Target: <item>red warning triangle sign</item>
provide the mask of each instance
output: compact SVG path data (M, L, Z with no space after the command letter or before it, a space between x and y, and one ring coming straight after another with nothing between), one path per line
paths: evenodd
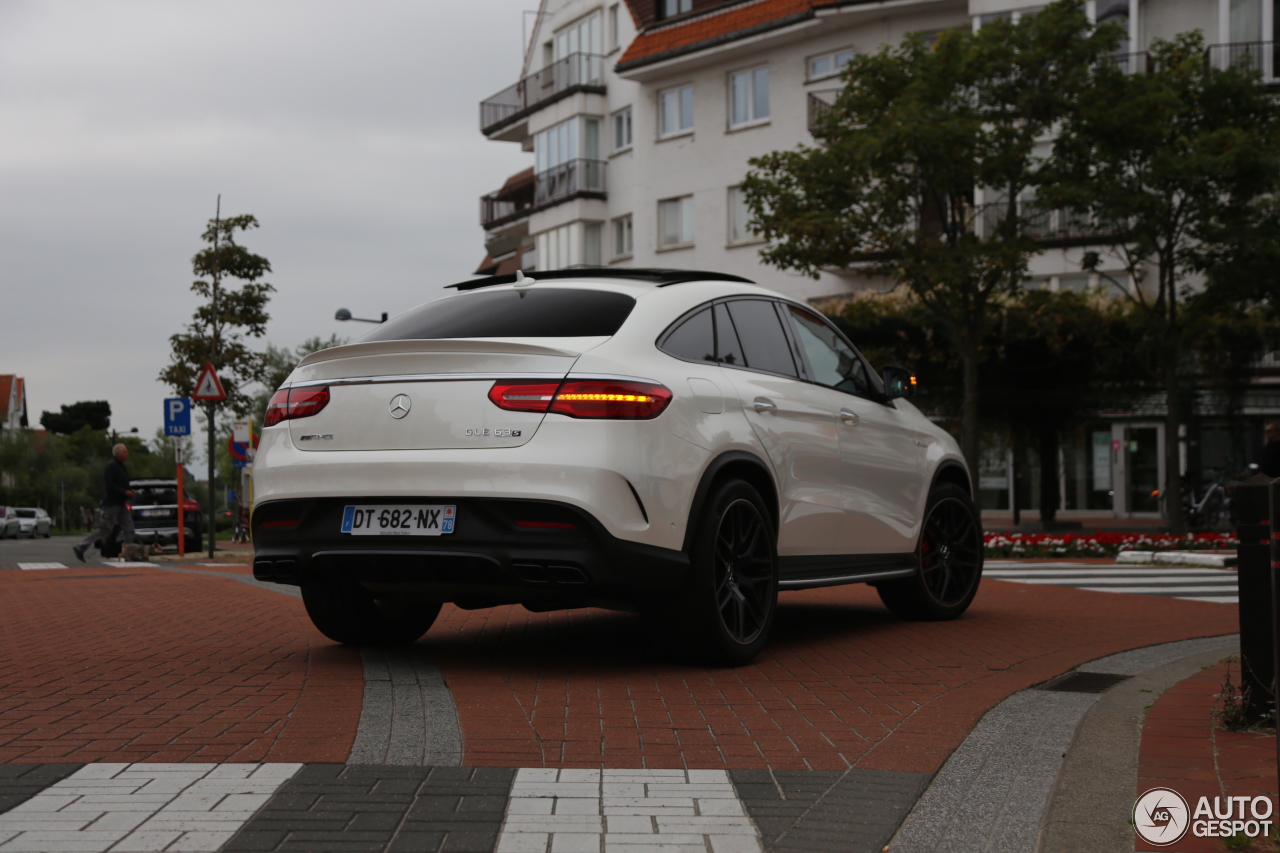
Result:
M212 363L206 363L201 372L194 391L191 395L192 400L203 401L221 401L226 399L227 395Z

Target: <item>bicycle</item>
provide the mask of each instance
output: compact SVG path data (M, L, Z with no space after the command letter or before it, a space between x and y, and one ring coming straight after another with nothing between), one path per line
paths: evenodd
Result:
M1184 474L1182 504L1184 517L1188 528L1201 529L1216 533L1225 533L1230 531L1232 526L1231 492L1225 469L1220 469L1216 475L1214 480L1206 486L1204 493L1197 498L1194 487L1188 482L1188 478ZM1169 515L1165 490L1158 490L1152 494L1159 496L1161 514L1167 519Z

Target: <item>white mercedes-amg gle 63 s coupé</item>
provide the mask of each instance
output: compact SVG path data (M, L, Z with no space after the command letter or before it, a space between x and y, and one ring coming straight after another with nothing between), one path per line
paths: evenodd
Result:
M887 607L908 619L950 619L962 614L974 597L982 571L982 535L970 477L956 442L908 401L915 379L898 367L877 374L837 327L809 307L732 275L678 270L579 269L492 277L452 285L458 292L395 316L355 342L304 358L270 401L255 466L254 577L300 587L307 611L320 632L349 645L412 643L425 633L446 601L466 609L518 603L535 612L590 606L636 611L650 621L654 635L706 663L747 663L768 639L781 591L863 582L874 584Z

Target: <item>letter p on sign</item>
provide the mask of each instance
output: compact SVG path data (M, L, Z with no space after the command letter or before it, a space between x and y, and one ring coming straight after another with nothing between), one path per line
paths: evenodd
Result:
M176 397L174 398L166 398L164 402L164 426L166 436L185 436L191 434L191 403L188 397Z

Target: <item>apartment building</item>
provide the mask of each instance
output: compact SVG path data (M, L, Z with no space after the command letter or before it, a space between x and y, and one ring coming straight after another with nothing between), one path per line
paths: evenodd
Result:
M814 115L833 99L842 66L858 53L874 51L911 33L929 34L1032 13L1044 3L1008 0L542 0L518 81L480 104L481 132L491 141L517 144L531 155L529 167L480 200L486 254L478 274L606 265L708 269L736 273L796 298L815 300L884 285L851 272L824 272L817 281L762 264L738 187L755 155L821 143L811 132ZM1159 411L1112 412L1067 436L1058 476L1064 513L1142 515L1158 510L1150 493L1164 481L1164 430ZM1145 68L1145 49L1153 40L1200 28L1209 44L1209 62L1251 62L1274 82L1275 0L1089 0L1086 11L1095 21L1122 23L1128 36L1118 58L1136 73ZM1107 279L1081 272L1082 245L1066 218L1049 213L1044 250L1031 261L1029 286L1071 291L1106 285ZM1015 484L1010 449L997 444L988 449L980 473L983 508L1007 509ZM1207 438L1187 437L1191 469L1227 465L1226 456L1240 457L1241 436L1220 434L1207 422ZM1280 394L1269 392L1250 399L1245 412L1257 420L1280 411ZM1019 495L1038 496L1038 468L1031 457L1019 470Z

